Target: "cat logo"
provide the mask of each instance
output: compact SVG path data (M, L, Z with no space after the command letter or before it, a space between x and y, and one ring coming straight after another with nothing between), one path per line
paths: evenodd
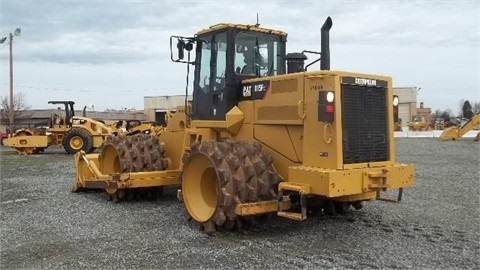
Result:
M269 87L269 81L257 81L259 82L248 83L242 86L242 99L247 100L260 100L264 98L268 91Z
M356 78L355 79L355 83L359 85L374 86L378 85L377 84L375 79Z
M388 87L389 82L385 80L375 79L369 78L351 77L345 76L347 77L342 77L342 84L358 85L362 86L373 87Z
M247 85L243 87L243 97L250 97L251 95L251 85Z

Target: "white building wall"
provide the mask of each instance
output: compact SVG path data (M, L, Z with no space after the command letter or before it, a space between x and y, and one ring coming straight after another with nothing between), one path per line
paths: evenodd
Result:
M417 99L418 87L394 87L393 90L395 96L396 94L399 98L399 118L402 119L402 126L405 127L411 119L412 115L416 114L417 103Z
M394 87L393 89L394 95L400 96L399 97L400 104L401 103L417 103L417 96L418 88L416 87Z
M144 110L148 121L156 121L156 112L164 112L168 110L172 110L181 105L185 105L185 95L176 95L172 96L144 96ZM193 98L190 96L188 96L188 100L191 100Z
M183 105L185 102L185 96L183 95L176 95L174 96L148 96L144 97L144 109L162 109L166 110L170 109L174 109L179 105ZM191 97L188 98L191 99Z
M398 111L399 118L402 119L402 126L406 126L407 124L407 122L409 122L411 118L411 112L409 103L402 103L404 104L399 104Z

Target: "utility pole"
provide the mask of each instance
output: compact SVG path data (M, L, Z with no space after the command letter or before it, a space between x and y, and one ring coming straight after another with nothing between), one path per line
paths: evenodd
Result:
M14 32L9 34L9 68L10 86L9 91L10 89L9 102L9 132L12 136L13 134L14 115L13 92L13 37L15 36L19 36L21 32L21 28L17 28ZM7 38L3 38L0 40L0 44L4 42Z
M13 56L12 51L13 45L12 47L13 41L13 36L11 32L9 35L10 40L9 45L9 58L10 78L10 90L9 95L10 93L9 100L9 130L12 137L13 135L13 124L14 118L13 97Z

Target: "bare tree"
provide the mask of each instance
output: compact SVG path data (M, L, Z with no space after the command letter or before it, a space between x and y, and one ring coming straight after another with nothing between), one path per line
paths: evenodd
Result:
M13 95L13 121L15 127L15 120L28 118L31 117L30 107L27 103L25 93L19 92ZM8 125L9 121L9 116L10 104L8 96L2 96L0 99L0 118L1 124Z
M461 99L458 104L458 117L460 117L460 119L463 115L463 108L465 101L465 99Z
M451 110L450 109L444 110L437 109L432 115L432 119L435 120L436 118L440 118L446 121L449 121L453 116L453 114Z
M480 102L474 102L473 105L473 110L474 114L479 114L480 112Z

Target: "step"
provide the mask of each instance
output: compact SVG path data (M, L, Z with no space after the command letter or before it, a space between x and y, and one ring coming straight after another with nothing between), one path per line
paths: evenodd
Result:
M301 215L303 214L300 213L284 211L280 211L282 212L277 212L277 214L278 216L294 220L301 221L305 220L307 218Z

